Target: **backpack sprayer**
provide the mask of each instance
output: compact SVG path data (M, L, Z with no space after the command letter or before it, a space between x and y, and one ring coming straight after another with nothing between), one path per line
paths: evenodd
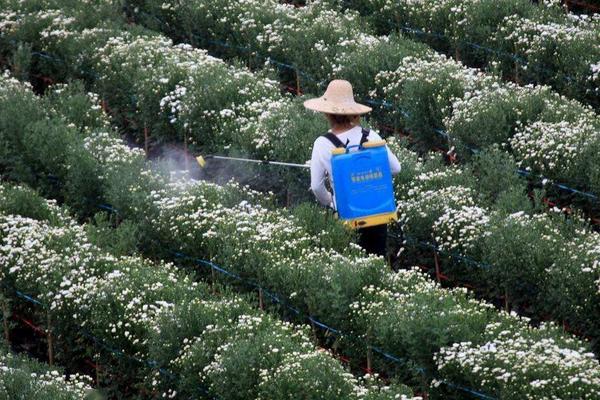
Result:
M344 223L354 228L362 228L372 226L383 225L397 220L397 216L392 177L385 140L332 149L332 178L338 214ZM357 148L357 151L350 152L350 148Z
M344 223L353 228L359 228L387 224L397 220L397 216L391 172L386 147L386 142L383 140L374 142L367 142L359 145L345 146L335 142L336 148L332 150L332 185L335 189L335 195L337 210L339 217ZM201 167L206 166L206 160L215 159L292 167L297 168L310 168L309 164L302 164L211 155L196 158ZM353 148L357 150L351 152Z

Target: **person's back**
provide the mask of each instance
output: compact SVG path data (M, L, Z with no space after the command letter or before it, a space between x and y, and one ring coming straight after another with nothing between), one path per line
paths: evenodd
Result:
M332 152L336 147L333 142L325 136L320 136L314 141L311 159L311 189L319 201L322 205L335 207L335 189L330 181L333 191L333 196L327 189L325 183L325 179L331 176L331 162ZM363 136L363 128L360 126L356 126L335 135L345 146L355 146L359 145ZM390 167L392 174L397 174L400 170L400 163L394 154L388 148L388 156L390 163ZM380 136L374 131L369 129L368 132L367 140L372 142L382 140Z
M327 135L320 136L314 141L311 160L311 189L320 203L325 206L336 208L334 195L327 189L326 182L331 177L332 171L331 161L332 151L337 147L347 147L361 144L365 141L378 141L382 138L375 132L371 130L364 130L360 125L360 115L370 112L371 108L355 102L350 83L342 80L334 80L329 85L324 95L319 98L308 100L304 103L306 108L323 113L329 122L331 128ZM386 251L387 225L379 225L360 229L360 244L367 252L384 256ZM387 148L391 174L397 174L400 170L400 163L394 154ZM333 182L329 181L330 185L334 191Z

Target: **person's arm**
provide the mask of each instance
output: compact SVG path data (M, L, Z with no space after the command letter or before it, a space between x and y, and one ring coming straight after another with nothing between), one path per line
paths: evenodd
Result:
M311 189L319 202L320 203L325 206L331 206L333 198L331 193L327 189L325 185L325 179L327 179L327 174L325 164L324 150L317 139L314 144L312 154L310 166L311 174Z
M398 174L401 170L401 165L398 159L393 153L390 149L388 145L386 143L386 146L388 157L390 168L392 175L394 175ZM377 133L372 130L371 131L369 136L369 140L377 141L382 139Z
M401 170L401 165L398 159L392 152L389 147L389 146L385 145L388 153L388 158L392 175L397 175Z

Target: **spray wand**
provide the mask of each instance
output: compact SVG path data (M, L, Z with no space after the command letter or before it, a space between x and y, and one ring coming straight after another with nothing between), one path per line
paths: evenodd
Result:
M206 164L206 160L212 159L216 159L232 161L246 162L253 163L271 165L275 165L291 167L298 168L304 168L306 169L310 168L310 164L303 164L283 162L266 160L246 159L247 158L228 157L215 155L207 155L205 156L197 156L196 159L199 165L204 168Z

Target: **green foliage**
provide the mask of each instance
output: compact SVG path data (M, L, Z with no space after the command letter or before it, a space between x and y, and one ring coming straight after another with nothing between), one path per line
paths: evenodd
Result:
M356 232L350 229L337 221L333 212L328 210L323 210L323 208L313 203L304 203L292 209L292 214L297 220L306 230L309 235L318 239L316 246L335 250L341 253L348 251L349 244L356 241Z
M520 307L527 306L522 302L526 299L537 299L546 279L553 278L545 272L553 265L560 250L562 241L556 225L548 224L547 215L528 215L523 212L519 212L506 218L490 222L490 235L484 239L485 245L483 253L484 261L492 266L489 277L498 296L507 295L511 304ZM546 240L538 240L542 236ZM530 245L536 243L535 247ZM535 302L529 305L534 306Z
M376 76L382 71L394 71L406 56L425 56L430 53L430 49L426 46L411 40L407 40L399 35L393 34L386 40L378 41L366 46L361 46L350 52L346 52L341 55L341 60L338 61L340 70L336 75L338 79L345 79L352 83L355 95L359 98L374 97L368 94L377 89L376 80ZM375 93L380 96L382 93Z
M14 76L21 81L25 81L25 82L29 80L29 72L31 68L32 58L32 49L31 44L27 43L19 43L17 47L12 56L11 65L11 69Z
M498 313L493 307L474 300L463 290L443 291L425 276L418 277L406 272L401 272L383 285L389 288L383 289L374 287L366 288L353 306L354 312L353 320L360 331L367 332L366 340L372 345L393 353L397 357L410 360L410 363L430 371L434 370L434 361L432 356L441 348L456 342L468 341L478 343L482 340L481 336L488 324L499 319Z
M48 221L53 224L57 224L61 223L64 216L62 211L56 207L50 206L47 201L40 197L38 193L28 187L20 186L16 186L5 184L0 184L0 213L7 215L20 215L29 218Z
M156 325L159 329L151 330L149 340L149 356L162 365L168 365L180 355L182 343L188 344L197 336L211 326L221 326L236 320L242 315L256 315L257 311L251 304L238 295L232 296L223 295L216 298L208 294L208 289L204 295L190 301L179 303L169 312L160 313L157 319ZM190 392L193 392L193 386L197 381L197 376L189 376ZM182 385L187 385L185 375L182 379ZM211 356L203 353L204 357Z
M511 156L496 147L493 147L485 151L477 153L473 158L470 167L473 174L476 178L476 184L482 198L487 205L492 205L508 193L514 193L517 202L510 210L522 210L527 209L528 200L525 195L526 189L526 182L516 173L518 169L517 164Z
M134 255L138 250L140 240L139 236L140 234L138 225L132 221L126 220L120 223L117 223L115 214L103 212L95 215L92 224L86 225L87 233L91 243L99 247L116 256Z
M68 84L56 84L49 87L43 100L52 111L63 118L67 124L75 125L78 130L84 134L97 129L107 129L110 124L108 117L103 111L101 107L101 103L97 95L90 92L86 92L83 81L74 81Z

